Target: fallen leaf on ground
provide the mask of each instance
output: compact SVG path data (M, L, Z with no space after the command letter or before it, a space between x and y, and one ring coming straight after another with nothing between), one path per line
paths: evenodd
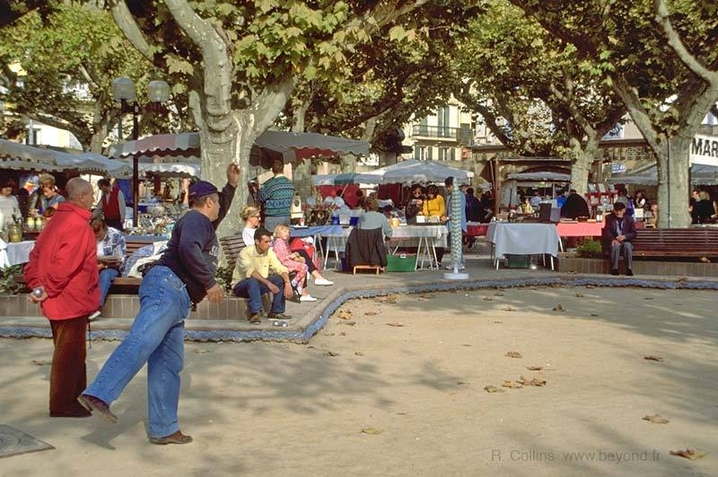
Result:
M469 382L463 381L457 381L457 384L460 385L465 385L470 384Z
M505 356L513 358L522 358L522 355L518 352L514 351L510 351L506 353Z
M600 314L592 313L589 315L593 317L598 317L599 315Z
M202 349L194 349L193 352L199 354L207 353L211 351L210 350Z
M560 303L557 306L552 309L552 311L562 312L565 311L565 310Z
M485 301L492 301L492 298L490 297L483 297L482 300Z
M653 300L653 297L645 297L644 300Z
M378 314L378 312L370 310L370 311L365 312L364 314L368 316L373 316Z
M428 295L423 294L419 295L420 298L427 299L432 299L435 297L432 295Z
M381 301L388 303L394 304L397 303L398 297L397 295L387 295L387 296L380 300Z
M586 296L580 293L576 293L575 296L575 297L582 298Z
M492 323L498 324L502 324L502 321L495 321Z
M354 316L353 315L352 311L343 309L340 309L338 313L338 317L341 319L346 320L350 319Z
M661 362L663 361L663 358L659 356L653 355L647 355L649 356L644 356L644 359L647 360Z
M462 344L462 346L466 347L470 347L473 345L469 344Z
M674 451L673 450L669 451L670 455L678 456L690 459L691 460L695 460L704 457L706 453L698 451L691 449L682 450Z
M505 392L505 390L500 388L498 388L492 385L487 385L489 386L484 387L484 390L489 393L500 393Z
M340 321L337 323L344 325L353 326L357 323L356 322L351 320L349 321Z
M515 309L513 309L513 308L509 306L509 307L504 308L503 311L515 311Z
M584 288L588 289L592 289L596 287L592 285L586 285L587 286Z
M339 354L331 351L327 351L322 355L329 357L334 357L339 356Z
M524 376L520 376L519 380L518 381L519 383L525 386L534 386L541 387L546 385L546 380L542 380L537 378L533 378L530 380Z
M500 292L496 292L495 294L494 292L494 296L504 296L504 293Z
M340 331L339 336L346 336L346 332L341 332Z
M361 352L360 351L356 351L354 354L357 356L363 356L365 355Z
M396 322L390 322L388 323L385 324L392 327L403 327L404 325L400 323Z
M31 363L40 366L47 365L51 365L52 363L52 361L42 360L32 360Z
M522 385L514 381L504 381L504 383L502 385L503 387L515 389L522 389L523 387Z
M527 369L533 371L539 371L543 370L543 366L527 366Z
M687 277L683 276L681 276L677 278L677 281L680 282L685 282L687 281Z
M644 420L648 421L652 423L661 424L666 424L670 422L669 420L657 414L651 416L647 415L642 418Z
M378 429L372 428L365 428L361 430L361 433L372 435L380 435L383 431Z
M406 412L397 412L394 414L401 415L408 415L408 413Z

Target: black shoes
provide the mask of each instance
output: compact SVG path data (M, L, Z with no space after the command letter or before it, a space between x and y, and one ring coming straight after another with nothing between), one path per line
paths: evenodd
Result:
M626 274L628 276L632 276L634 275L632 271L632 269L627 269Z
M611 275L615 275L615 276L619 275L619 270L617 269L613 269L610 271Z
M50 418L82 418L89 417L93 414L91 412L85 409L82 409L74 411L66 411L62 412L58 411L50 411Z

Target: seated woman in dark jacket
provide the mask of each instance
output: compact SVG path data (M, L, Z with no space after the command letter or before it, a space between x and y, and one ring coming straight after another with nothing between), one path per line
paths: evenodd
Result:
M404 212L407 224L416 224L416 216L423 210L424 192L423 187L419 184L414 184L411 189L411 194L409 199L407 202Z

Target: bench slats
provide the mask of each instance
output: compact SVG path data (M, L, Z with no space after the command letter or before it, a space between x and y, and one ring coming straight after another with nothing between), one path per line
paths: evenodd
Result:
M643 257L651 256L690 257L718 256L718 229L687 228L689 229L638 229L636 238L632 241L634 249L634 256Z

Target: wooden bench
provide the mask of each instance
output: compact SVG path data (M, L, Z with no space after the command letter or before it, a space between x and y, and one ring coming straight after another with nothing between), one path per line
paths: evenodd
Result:
M646 228L637 230L637 237L633 241L633 257L670 257L689 258L718 257L718 228L694 228L672 229L658 229Z
M246 245L241 234L236 234L219 238L220 244L229 268L234 270L239 253Z
M114 279L109 293L117 292L120 293L137 293L139 287L143 279L134 277L123 277L121 276ZM149 245L153 245L156 241L147 239L148 238L137 239L130 235L125 235L126 252L126 256L128 260L135 252L141 248ZM166 239L159 239L158 241Z

